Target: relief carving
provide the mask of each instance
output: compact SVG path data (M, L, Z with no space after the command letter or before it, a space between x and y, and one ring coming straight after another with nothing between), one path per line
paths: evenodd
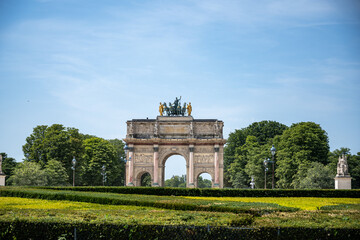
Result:
M194 162L197 164L204 164L213 163L214 159L214 155L212 154L194 154Z
M194 150L196 154L197 153L206 153L213 152L213 146L196 146Z
M152 163L153 161L153 156L152 154L136 153L135 154L135 163Z

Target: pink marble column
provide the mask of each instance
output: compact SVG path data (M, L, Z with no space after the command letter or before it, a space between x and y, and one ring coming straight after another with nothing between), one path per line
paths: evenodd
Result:
M215 171L214 176L215 174L214 179L215 177L214 182L214 186L215 188L219 187L219 145L216 144L214 147L214 165Z
M153 181L153 186L159 186L158 180L159 180L158 172L159 164L159 155L158 151L159 149L158 145L154 145L154 164Z
M128 186L132 186L134 185L133 182L133 160L134 162L133 155L133 147L129 147L129 157L128 159L129 163L129 167L128 182Z
M194 182L194 156L193 158L194 152L193 154L194 150L194 145L189 145L189 178L188 176L189 182L189 187L195 187Z

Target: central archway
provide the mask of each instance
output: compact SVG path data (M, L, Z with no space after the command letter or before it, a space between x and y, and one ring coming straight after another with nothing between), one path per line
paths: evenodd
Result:
M182 156L177 154L173 154L166 159L164 160L163 169L164 182L162 185L166 187L186 187L186 179L187 173L186 160Z

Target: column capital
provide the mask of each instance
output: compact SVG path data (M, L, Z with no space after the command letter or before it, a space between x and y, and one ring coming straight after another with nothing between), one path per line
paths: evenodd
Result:
M153 148L154 152L158 152L159 151L159 147L155 147L155 145Z
M192 152L194 151L194 144L189 144L189 151Z
M215 145L214 150L215 152L219 152L219 147L216 147Z

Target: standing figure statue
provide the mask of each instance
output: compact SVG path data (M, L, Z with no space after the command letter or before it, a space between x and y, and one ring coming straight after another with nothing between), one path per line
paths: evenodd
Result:
M163 103L164 111L166 112L167 116L170 116L170 110L168 106L167 106L165 102Z
M181 109L181 115L184 116L185 116L186 108L186 103L184 103L183 107Z
M348 168L347 158L346 155L343 154L341 158L340 156L339 159L337 166L337 175L340 176L344 176L349 175Z
M163 116L164 106L160 101L160 103L159 110L160 116Z
M174 102L174 108L177 109L180 104L181 96L180 97L178 100L177 96Z
M191 102L189 102L189 105L188 103L187 108L188 116L191 116L192 109Z

